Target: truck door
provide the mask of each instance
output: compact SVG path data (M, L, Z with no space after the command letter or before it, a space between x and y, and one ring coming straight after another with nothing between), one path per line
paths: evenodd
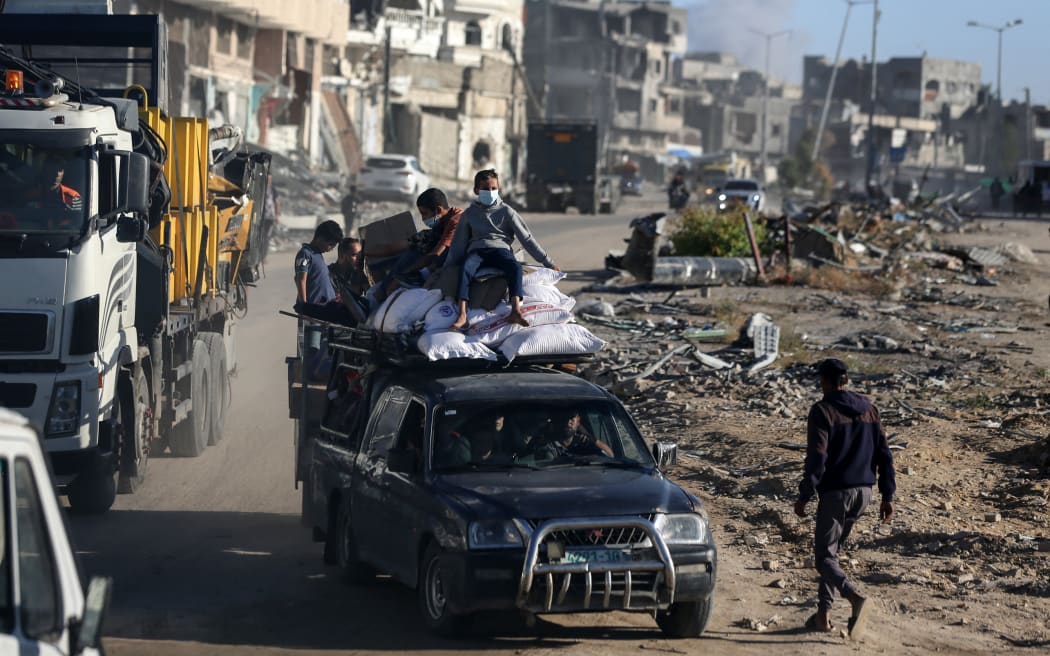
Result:
M0 558L0 653L31 653L47 656L63 654L66 650L61 648L68 640L63 601L63 580L46 519L39 490L29 461L22 457L0 460L4 509L4 534L0 547L4 552Z
M425 526L429 507L433 505L432 497L422 485L426 421L426 405L422 399L417 398L410 400L395 443L395 449L416 453L416 471L403 473L386 470L383 474L382 492L384 500L384 506L390 514L391 526L381 534L384 552L390 555L391 560L390 573L408 584L415 584L420 534Z
M355 461L355 470L351 486L351 526L362 557L367 561L389 571L394 559L386 551L383 536L392 530L394 518L391 509L385 506L384 474L386 470L386 455L397 437L404 415L412 397L408 390L394 384L385 391L377 404L364 441Z

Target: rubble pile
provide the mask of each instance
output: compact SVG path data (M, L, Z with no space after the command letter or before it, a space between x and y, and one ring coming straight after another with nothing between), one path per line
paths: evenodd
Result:
M793 514L806 446L806 417L821 393L811 364L824 357L840 357L851 364L851 387L872 397L881 413L898 469L897 517L891 526L880 525L871 509L844 549L843 567L893 614L1000 637L1005 645L1048 644L1050 625L1031 619L1050 597L1050 368L1039 348L1045 341L1045 307L1013 291L1026 281L1027 249L1010 245L992 249L961 248L947 242L931 251L917 236L894 235L902 222L883 221L877 230L865 228L866 243L876 245L862 255L845 240L848 267L868 266L895 258L896 294L883 295L854 291L819 291L796 286L720 290L717 300L698 290L637 285L596 287L580 299L576 316L609 344L581 373L621 397L648 438L677 442L680 458L671 474L704 500L727 558L740 560L758 599L775 608L751 607L738 626L759 632L779 623L798 624L815 604L811 521ZM771 364L755 369L763 354L749 328L764 314L781 331ZM977 290L967 278L980 275L1003 282Z

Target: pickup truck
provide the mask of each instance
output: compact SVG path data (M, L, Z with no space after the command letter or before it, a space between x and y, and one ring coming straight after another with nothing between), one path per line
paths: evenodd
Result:
M4 557L0 558L0 622L0 654L21 654L94 656L102 653L101 640L102 619L109 601L110 581L104 578L93 578L85 594L62 512L55 495L54 482L38 437L30 428L27 419L0 407L0 498L3 504Z
M308 459L303 496L304 521L324 545L324 562L339 566L348 582L360 582L381 571L415 589L422 618L438 634L455 634L467 629L472 615L483 610L517 610L532 615L621 610L651 613L666 636L699 637L710 618L716 571L716 548L702 502L666 478L659 469L674 447L657 443L651 451L623 405L609 392L555 366L519 365L509 367L461 368L438 366L371 368L361 378L337 365L320 432L300 453Z

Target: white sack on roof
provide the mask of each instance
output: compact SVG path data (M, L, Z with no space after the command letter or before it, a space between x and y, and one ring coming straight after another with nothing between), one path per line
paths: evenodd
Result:
M509 362L520 356L559 355L567 355L595 353L604 346L605 342L578 324L563 324L531 327L520 331L505 339L499 347L501 352Z
M471 325L468 331L468 341L475 341L490 346L496 346L512 335L527 328L509 321L510 307L506 313ZM542 302L527 302L522 304L522 315L528 322L530 327L557 324L564 324L572 321L573 316L570 311L553 304Z
M440 290L413 289L406 289L402 288L394 292L377 310L372 319L372 328L382 333L403 333L412 331L416 323L422 321L429 311L443 299Z
M482 344L474 342L468 342L464 334L457 332L437 332L433 333L424 333L419 339L417 345L420 352L432 361L467 358L468 359L497 360L497 355L490 349Z

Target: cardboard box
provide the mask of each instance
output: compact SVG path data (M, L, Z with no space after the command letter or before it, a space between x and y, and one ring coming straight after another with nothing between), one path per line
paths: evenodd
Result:
M408 240L411 236L426 228L411 212L405 211L378 221L373 222L359 228L360 237L366 242L368 249L383 249L387 247L401 245L407 248Z

